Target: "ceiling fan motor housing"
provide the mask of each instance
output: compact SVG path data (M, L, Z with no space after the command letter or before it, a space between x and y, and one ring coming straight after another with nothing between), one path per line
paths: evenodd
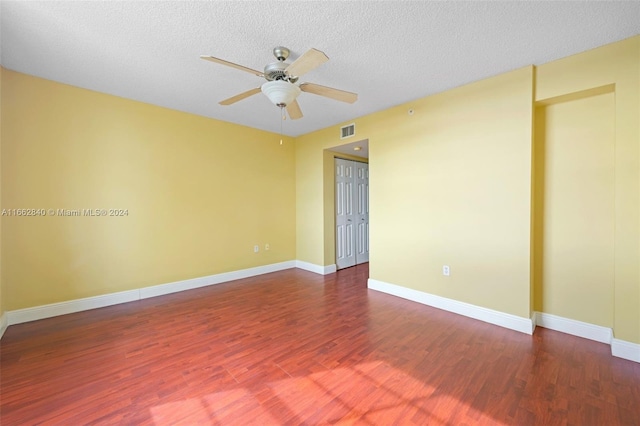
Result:
M265 66L264 71L264 76L268 81L281 80L287 80L287 76L285 71L289 64L282 62L274 62Z

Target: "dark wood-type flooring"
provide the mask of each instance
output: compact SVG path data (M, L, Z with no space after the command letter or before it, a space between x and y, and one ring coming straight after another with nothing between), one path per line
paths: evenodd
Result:
M79 313L9 327L0 343L1 425L59 424L66 425L98 424L159 425L175 424L272 425L280 424L377 424L464 425L487 424L530 425L640 425L640 364L612 357L607 345L540 328L530 336L366 289L367 264L324 277L295 269L126 304Z

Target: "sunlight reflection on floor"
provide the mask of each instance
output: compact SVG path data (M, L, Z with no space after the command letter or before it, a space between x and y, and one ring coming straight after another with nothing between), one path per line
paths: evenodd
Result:
M317 423L347 424L358 422L373 424L389 424L400 421L409 423L413 419L428 420L429 425L450 425L451 417L444 419L434 413L458 413L458 423L471 422L478 424L500 424L489 416L450 396L381 361L358 364L352 368L339 368L267 383L261 386L260 399L250 388L238 388L156 406L151 409L152 418L157 425L181 423L186 424L226 424L237 422L246 424L248 419L252 424Z

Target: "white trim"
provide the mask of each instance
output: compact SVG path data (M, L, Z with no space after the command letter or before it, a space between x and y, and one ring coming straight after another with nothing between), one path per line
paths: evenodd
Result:
M454 313L472 318L527 334L532 334L534 328L533 321L529 318L525 318L478 306L443 297L372 279L368 279L368 288L403 298Z
M120 292L73 300L50 304L15 310L7 312L8 318L8 325L13 325L67 314L119 304L134 301L139 299L139 289Z
M640 344L629 342L614 338L611 329L604 327L565 318L546 313L535 312L532 318L528 319L462 302L375 280L368 279L368 288L500 326L528 334L532 334L536 324L542 327L593 340L611 345L612 355L621 358L640 363ZM0 317L0 339L8 326L51 317L129 302L255 276L296 267L323 275L336 272L336 265L321 266L298 260L267 265L143 288L17 310L4 312Z
M222 283L235 280L251 277L282 270L294 268L296 263L293 260L279 263L223 273L202 277L179 281L171 283L158 285L139 289L140 295L140 299L144 299L169 294Z
M531 319L524 318L478 306L387 283L372 279L368 279L368 288L455 313L528 334L533 334L536 325L545 328L611 345L611 352L613 356L640 363L640 344L630 342L614 338L612 329L605 327L540 312L534 312Z
M640 344L630 342L618 339L613 336L613 332L611 328L596 325L554 315L535 311L534 315L537 325L542 327L607 344L611 345L611 352L613 356L640 363Z
M539 312L535 312L536 324L541 327L592 340L602 343L611 344L613 334L611 328L596 325L547 313Z
M335 264L323 266L318 265L303 261L297 260L295 262L295 267L301 269L316 273L322 275L327 275L336 272L337 268Z
M3 316L7 318L7 326L77 312L114 305L196 288L264 274L281 270L295 268L296 261L284 262L213 275L137 289L56 303L11 311L6 312Z
M538 317L537 317L535 312L532 312L531 317L531 333L532 335L536 328L536 327L538 324Z
M323 267L324 269L324 274L322 275L326 275L330 274L338 272L337 271L337 265L335 264L330 264L332 265L327 265Z
M611 342L611 347L612 355L621 358L639 363L640 363L640 344L630 342L613 338Z
M0 316L0 339L1 339L8 326L8 317L6 312Z

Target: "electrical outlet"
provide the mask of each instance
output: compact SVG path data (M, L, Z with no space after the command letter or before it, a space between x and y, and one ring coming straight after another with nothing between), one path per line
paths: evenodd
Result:
M254 253L258 253L259 251L259 245L254 245Z
M443 265L442 270L442 274L445 276L450 276L450 267L447 265Z
M265 246L265 251L267 251L271 248L270 247L269 243L266 243Z

